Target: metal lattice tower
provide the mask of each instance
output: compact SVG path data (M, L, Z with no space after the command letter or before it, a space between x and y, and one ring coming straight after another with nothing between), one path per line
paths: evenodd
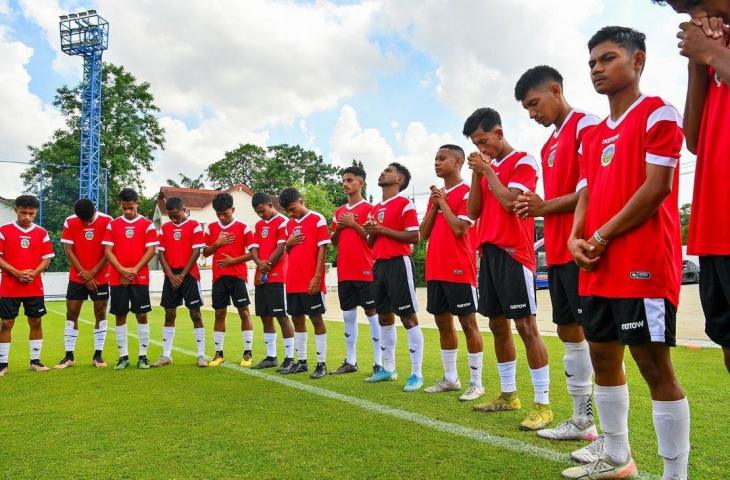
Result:
M80 119L79 198L90 198L99 208L100 160L102 113L102 52L108 48L109 23L97 14L95 10L60 16L60 26L61 50L68 55L83 56L82 110Z

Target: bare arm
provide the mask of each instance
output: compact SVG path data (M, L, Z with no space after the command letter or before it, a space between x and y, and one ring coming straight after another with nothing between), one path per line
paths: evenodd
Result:
M113 246L109 245L104 245L104 255L105 257L115 270L121 273L126 270L119 262L117 258L113 252Z
M285 252L285 243L278 243L276 248L267 261L270 266L272 267L277 264Z
M472 175L471 187L467 204L468 216L473 220L478 220L481 214L482 205L481 182L482 175L473 170Z
M588 204L588 188L582 188L579 193L579 198L575 209L573 225L568 242L568 247L573 257L576 264L581 268L588 271L592 270L600 257L592 257L592 252L596 249L584 239L584 234L585 216Z
M142 269L155 255L155 246L150 246L146 247L146 251L140 260L133 268L135 273Z
M22 272L18 270L5 260L1 254L0 256L0 269L4 272L6 272L19 280Z
M325 262L327 246L326 244L319 246L317 254L316 268L315 273L309 284L309 294L312 295L320 291L320 287L324 271Z
M515 188L509 188L502 184L498 177L491 167L485 171L485 177L492 193L504 209L509 212L514 212L515 203L519 195L523 194L522 190Z
M162 267L162 269L166 277L171 280L175 275L172 271L172 269L170 268L165 255L165 251L159 251L158 256L158 258Z
M423 220L420 225L419 230L420 234L420 238L424 240L428 240L432 231L435 220L438 210L438 209L434 204L427 212Z
M708 66L700 65L690 61L688 64L688 84L684 116L683 126L688 150L694 154L696 153L702 115L709 84Z
M440 208L444 217L455 236L459 238L463 237L469 229L470 225L469 223L461 219L455 214L453 212L450 207L446 201L441 201Z
M386 227L381 226L378 232L378 235L384 236L400 242L408 244L417 244L419 240L419 230L409 231L393 230Z
M188 274L195 264L200 256L201 248L193 248L190 256L184 268L180 275L184 277Z

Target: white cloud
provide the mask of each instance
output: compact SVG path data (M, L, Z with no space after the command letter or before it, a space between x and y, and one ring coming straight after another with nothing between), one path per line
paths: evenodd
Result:
M23 15L37 24L43 32L49 45L58 52L52 63L52 68L58 73L68 79L80 79L82 75L81 60L67 55L61 52L60 48L59 29L59 16L70 12L87 10L80 8L71 8L67 11L61 8L58 0L46 0L42 1L30 0L21 0L19 2Z

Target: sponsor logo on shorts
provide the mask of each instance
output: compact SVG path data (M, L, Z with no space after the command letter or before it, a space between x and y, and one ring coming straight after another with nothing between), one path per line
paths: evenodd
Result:
M509 309L514 310L528 307L526 303L522 303L524 304L520 304L510 305Z
M310 310L316 309L322 307L322 303L316 305L312 305L310 308Z
M132 238L134 235L134 227L127 227L125 230L125 237L128 238Z
M40 313L44 313L45 312L45 308L41 308L37 310L39 314Z
M30 245L30 239L26 237L21 237L20 242L20 244L21 248L26 249L28 249Z
M471 303L473 302L469 302L467 303L457 304L457 308L462 308L467 307L473 304Z
M621 329L624 330L632 330L645 327L644 326L645 322L642 320L643 321L635 322L625 323L621 325Z
M616 147L613 143L606 146L603 150L601 156L601 165L605 167L610 165L615 154Z
M178 241L180 240L182 236L182 232L179 230L175 230L173 234L173 236L174 240Z
M108 295L108 292L104 291L100 291L102 292L97 292L97 296L104 296Z
M376 302L373 300L367 300L366 302L365 300L365 305L368 305L373 304Z
M194 301L190 301L189 304L189 305L193 305L201 302L199 301L201 300L192 300Z
M85 230L84 233L84 238L89 241L93 240L94 238L94 231L92 230Z
M144 305L140 306L140 309L148 308L151 306L148 304L146 305Z
M276 308L271 311L276 312L280 312L284 310L280 308Z
M652 276L651 272L645 272L637 271L635 272L630 272L629 277L634 280L648 280L652 278Z
M398 310L401 311L407 309L411 307L411 304L409 304L407 305L398 307Z

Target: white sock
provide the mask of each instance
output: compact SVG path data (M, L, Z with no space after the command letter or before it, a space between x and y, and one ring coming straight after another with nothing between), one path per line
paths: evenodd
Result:
M344 324L344 332L346 348L346 361L350 364L354 366L357 362L356 350L358 333L357 314L356 308L352 310L342 311L342 315Z
M442 349L441 352L442 363L444 371L444 377L448 382L453 383L458 382L458 375L456 366L457 360L457 349L450 350L446 350Z
M305 361L307 360L307 339L308 335L307 332L294 332L294 341L297 352L297 359Z
M120 326L115 326L115 337L120 357L128 357L128 347L127 328L127 324Z
M150 342L150 328L149 324L138 324L137 328L137 332L139 341L139 356L147 356L148 347Z
M468 353L468 365L470 369L470 383L471 383L479 387L483 387L482 378L483 352L476 353Z
M252 351L253 342L254 334L253 330L244 330L243 332L242 330L243 346L243 350L244 352L248 351Z
M565 342L564 367L568 391L572 398L573 404L573 414L572 421L581 428L586 428L594 423L591 400L593 370L590 357L588 342L585 340L579 343Z
M0 343L0 363L4 364L8 364L9 363L9 359L10 343Z
M43 339L38 339L36 340L29 340L30 359L31 361L40 359L42 347Z
M395 371L396 367L395 362L395 350L397 343L397 333L395 325L388 325L386 326L381 326L381 335L380 339L383 362L383 366L386 371L391 372Z
M175 334L175 327L163 327L163 356L171 358L172 352L173 342Z
M66 325L64 332L64 344L66 352L74 352L77 338L78 334L78 330L74 328L74 322L70 320L67 320Z
M407 329L408 343L411 362L411 374L422 378L422 367L423 353L424 337L420 325L415 325L417 326Z
M99 328L94 328L94 351L103 351L106 337L107 333L107 321L102 319L99 323Z
M225 332L223 331L214 331L213 335L215 352L217 353L219 352L223 352L224 348Z
M205 329L201 327L202 328L194 328L194 337L196 341L197 349L197 356L205 356Z
M367 316L370 326L370 335L373 349L374 359L374 364L382 366L383 362L382 351L380 347L381 332L381 328L379 324L378 315Z
M277 332L269 333L264 332L264 339L266 346L266 353L267 357L271 357L273 358L277 357Z
M294 358L294 338L292 337L285 337L284 339L283 337L283 342L285 353L285 357L288 358Z
M315 335L316 357L318 363L322 363L326 362L327 340L327 334L326 333L318 335Z
M690 449L690 412L687 398L676 401L652 401L653 409L653 420L658 442L658 452L664 461L664 477L669 478L687 480L688 460Z
M516 392L516 369L517 361L515 361L500 363L497 364L501 387L501 392L506 393Z
M628 436L629 387L625 384L620 386L595 386L595 398L605 438L605 452L615 463L624 463L630 456L630 448Z
M545 405L549 405L549 387L550 383L549 372L549 366L545 366L537 369L530 369L531 376L534 392L534 402L540 404Z

